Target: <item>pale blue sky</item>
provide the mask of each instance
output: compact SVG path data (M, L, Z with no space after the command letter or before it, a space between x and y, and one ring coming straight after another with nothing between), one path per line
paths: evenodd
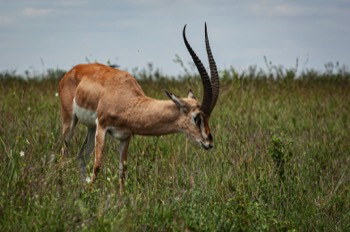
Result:
M182 27L187 24L187 36L194 49L206 64L204 37L204 21L208 24L209 36L214 56L220 69L232 66L239 70L243 70L252 64L265 69L263 55L276 64L294 68L296 59L299 58L299 69L308 68L323 70L324 64L330 61L339 62L346 65L350 65L350 0L313 0L305 1L297 0L289 1L267 0L218 0L214 1L204 0L148 0L106 1L36 0L14 0L8 1L0 0L0 71L16 70L20 73L26 70L41 72L45 69L52 68L68 69L79 63L85 63L87 59L104 63L109 60L120 65L122 69L131 70L135 67L144 68L150 62L166 74L176 75L182 72L180 66L173 62L176 53L187 63L190 59L182 40Z

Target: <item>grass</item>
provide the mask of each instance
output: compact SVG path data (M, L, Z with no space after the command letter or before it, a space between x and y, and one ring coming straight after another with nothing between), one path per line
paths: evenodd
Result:
M22 80L12 73L1 73L0 83L0 231L208 231L350 231L350 82L349 73L318 73L313 71L305 72L297 80L290 70L279 72L278 79L273 72L265 74L252 69L239 75L233 70L222 71L221 95L210 122L216 148L207 152L191 143L181 134L157 137L134 137L129 149L127 181L124 196L119 196L117 142L108 137L102 169L98 180L93 187L79 183L79 170L75 155L83 141L86 129L80 125L75 133L71 157L63 161L60 155L62 142L59 107L59 99L56 95L58 78ZM161 89L166 88L179 95L186 95L187 88L192 88L200 97L201 85L197 78L188 75L180 80L161 78L158 72L157 78L147 74L140 81L146 93L152 97L166 99ZM92 158L88 170L92 172Z

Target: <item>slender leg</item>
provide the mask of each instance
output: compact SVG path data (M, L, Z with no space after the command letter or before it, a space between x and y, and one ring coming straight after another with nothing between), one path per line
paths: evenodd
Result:
M91 127L93 128L88 128L88 131L84 142L78 154L78 159L80 164L81 170L81 181L84 182L86 178L86 165L90 157L90 155L94 148L95 141L96 127Z
M63 130L64 142L61 153L63 157L67 157L68 155L68 146L73 134L73 132L75 128L78 121L77 117L74 115L73 114L71 118L64 118L67 119L63 121Z
M105 136L106 132L105 128L104 128L97 122L96 132L95 139L95 157L93 170L92 181L93 182L95 181L98 173L100 169L102 164L102 160L104 144Z
M119 180L120 190L120 194L122 194L124 190L125 174L127 167L126 161L127 157L127 153L129 145L131 138L131 136L129 136L129 137L123 140L121 140L119 150L120 157L119 166Z
M63 176L66 158L68 158L68 150L69 144L73 134L73 132L78 120L76 116L73 114L65 112L62 112L62 121L63 133L64 141L61 152L61 167L59 170L59 176L58 181L59 191L61 192L63 188Z

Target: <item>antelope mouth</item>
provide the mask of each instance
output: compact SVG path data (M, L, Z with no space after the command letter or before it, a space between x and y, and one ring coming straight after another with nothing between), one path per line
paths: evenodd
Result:
M206 144L201 141L200 142L201 146L206 150L208 151L209 150L213 148L213 145L209 143L207 144Z

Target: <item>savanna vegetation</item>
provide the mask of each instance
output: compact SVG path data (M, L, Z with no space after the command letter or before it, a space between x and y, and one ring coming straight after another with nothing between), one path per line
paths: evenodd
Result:
M127 181L124 194L119 196L117 141L107 136L103 166L97 181L93 186L80 182L79 167L75 155L83 142L86 128L78 125L74 138L71 156L64 160L60 154L62 143L59 100L56 87L64 71L50 70L39 76L23 76L7 71L0 73L0 231L350 231L350 73L339 65L330 63L323 72L308 70L297 73L296 69L288 69L269 65L266 71L253 67L238 74L233 68L221 71L221 91L218 103L213 112L210 122L215 147L209 153L193 144L181 134L156 137L134 137L129 149ZM155 98L166 99L162 90L166 88L181 96L185 96L190 88L200 97L202 90L199 77L185 71L181 77L170 78L151 68L135 73L146 93ZM92 172L92 157L88 169Z

